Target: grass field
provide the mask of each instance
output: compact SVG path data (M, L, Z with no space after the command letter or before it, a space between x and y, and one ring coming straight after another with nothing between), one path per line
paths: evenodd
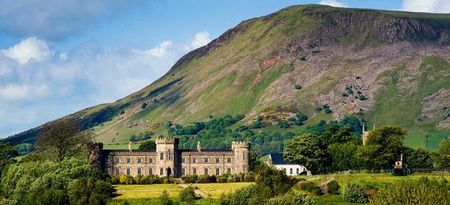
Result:
M128 144L104 144L104 147L103 148L107 150L128 150ZM138 149L140 144L134 143L132 145L132 149L135 150L137 150Z
M127 201L131 204L159 204L159 198L162 192L165 190L168 192L170 198L175 201L178 201L178 194L182 189L179 185L175 184L155 184L151 185L116 185L117 193L119 196L115 197L110 203L111 205L122 204ZM218 204L218 199L222 193L227 192L231 192L243 187L250 185L251 183L241 182L243 183L220 183L198 184L191 185L195 187L199 190L211 196L205 199L197 200L196 204Z

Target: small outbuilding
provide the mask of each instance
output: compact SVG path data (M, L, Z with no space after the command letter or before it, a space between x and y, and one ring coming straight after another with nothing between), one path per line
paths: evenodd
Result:
M285 160L282 154L278 153L273 153L268 156L267 164L276 168L280 170L284 170L288 176L298 175L304 173L308 172L307 171L306 167L302 165L290 162Z

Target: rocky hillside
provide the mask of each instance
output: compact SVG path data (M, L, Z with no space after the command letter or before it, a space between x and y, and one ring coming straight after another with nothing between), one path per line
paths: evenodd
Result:
M148 129L157 134L166 132L165 123L169 121L181 124L227 114L244 114L245 118L239 123L244 124L252 121L258 116L289 116L299 111L306 113L310 117L309 124L323 120L338 119L350 114L356 114L371 125L397 124L405 127L410 131L405 143L415 147L425 146L425 136L429 134L429 141L437 142L450 134L450 52L450 15L414 13L336 8L324 6L309 5L288 7L270 15L244 21L207 45L183 56L166 75L147 87L113 103L100 105L86 109L70 115L79 119L85 128L92 128L98 135L98 140L108 143L126 142L132 134L139 134ZM32 142L40 129L40 127L8 138L14 142ZM333 112L322 112L324 107Z

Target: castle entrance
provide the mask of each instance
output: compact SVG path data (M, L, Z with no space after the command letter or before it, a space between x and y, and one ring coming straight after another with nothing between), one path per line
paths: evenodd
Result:
M171 176L172 172L171 174L171 168L167 168L166 171L167 177Z

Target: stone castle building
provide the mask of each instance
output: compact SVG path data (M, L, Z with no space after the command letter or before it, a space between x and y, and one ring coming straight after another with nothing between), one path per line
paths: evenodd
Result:
M130 175L132 176L143 175L143 176L152 174L160 176L171 176L178 177L188 175L220 175L225 173L236 174L249 172L249 154L250 144L246 142L241 142L233 141L231 149L217 150L210 150L202 149L199 141L197 144L197 149L193 150L183 149L178 149L179 139L171 137L161 137L156 140L156 150L132 150L130 146L128 150L103 150L101 143L90 145L89 162L94 166L98 167L111 175Z

